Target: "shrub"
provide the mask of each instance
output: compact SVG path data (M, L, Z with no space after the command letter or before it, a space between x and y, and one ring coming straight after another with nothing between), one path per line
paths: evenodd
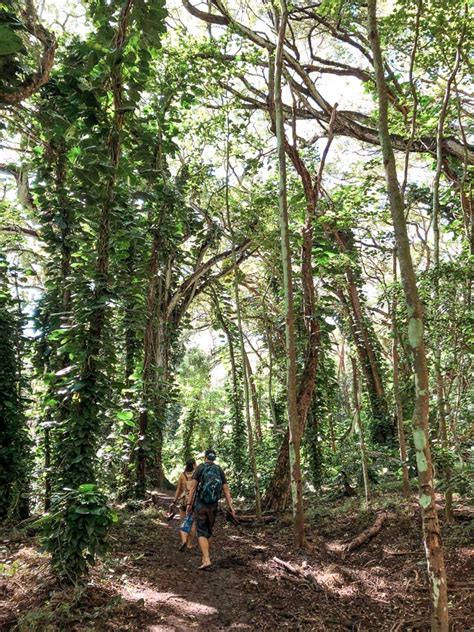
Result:
M53 567L63 580L74 583L87 573L89 565L95 564L97 556L103 554L106 548L106 537L110 525L118 520L117 516L107 505L105 494L94 484L83 484L76 489L66 488L52 498L52 511L43 518L44 525L43 538L43 549L51 553Z

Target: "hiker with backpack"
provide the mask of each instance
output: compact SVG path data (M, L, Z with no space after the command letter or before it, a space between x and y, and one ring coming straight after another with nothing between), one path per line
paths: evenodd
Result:
M181 474L178 480L175 495L170 507L170 515L173 506L178 506L181 520L182 522L186 517L187 502L188 496L192 486L193 478L193 474L196 469L196 459L188 459L186 462L185 469ZM180 530L181 545L179 549L182 553L186 549L192 549L192 542L196 529L194 522L189 532Z
M188 499L187 508L188 515L194 512L198 541L202 556L202 562L199 570L208 570L212 567L210 556L210 542L218 509L218 503L223 493L232 516L235 518L235 512L225 474L221 467L215 463L216 455L215 450L209 449L205 453L205 462L199 465L194 472Z

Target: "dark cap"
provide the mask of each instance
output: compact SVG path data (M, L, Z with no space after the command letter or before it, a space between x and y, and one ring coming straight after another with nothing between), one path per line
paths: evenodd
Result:
M214 450L213 449L209 449L205 451L205 456L208 460L213 461L216 459L216 454Z

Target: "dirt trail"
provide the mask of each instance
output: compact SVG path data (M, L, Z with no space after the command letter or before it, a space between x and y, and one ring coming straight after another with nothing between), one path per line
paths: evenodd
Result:
M171 524L160 518L151 519L156 528L156 537L150 537L150 526L144 530L133 528L133 517L128 528L128 538L116 542L115 553L126 556L130 549L142 552L143 556L128 565L122 593L127 600L143 599L143 612L138 616L137 629L153 631L222 630L273 630L277 628L296 630L384 630L430 629L422 547L417 525L397 524L401 517L392 515L385 531L359 551L341 559L342 540L349 540L374 519L366 515L366 524L343 516L320 527L323 534L328 527L333 538L326 540L327 548L320 547L312 556L295 553L291 542L291 527L280 523L254 528L227 524L222 513L218 519L213 549L214 571L204 573L197 570L200 560L198 549L183 553L178 552L178 520ZM314 582L305 582L278 567L272 559L277 556L314 577ZM464 623L454 621L454 629L465 630ZM162 508L167 507L170 498L161 496ZM462 563L460 557L455 554L454 559Z
M280 522L254 528L227 524L222 513L218 517L213 551L214 571L198 572L200 560L198 549L183 553L178 552L178 519L168 524L164 516L171 498L163 494L159 499L159 507L133 513L123 512L119 523L112 535L112 548L104 563L94 570L88 585L63 613L68 597L63 590L51 589L51 580L39 578L38 563L47 569L47 561L23 541L9 556L20 564L16 583L32 583L27 597L13 585L6 591L15 609L0 625L0 629L15 629L15 623L22 621L21 631L88 630L107 630L159 632L205 630L346 630L399 632L403 630L429 630L429 618L423 553L415 504L388 510L388 516L381 533L359 550L345 557L341 553L344 544L374 521L374 514L340 513L322 518L316 524L325 547L319 546L312 555L295 553L291 541L291 527ZM468 548L461 540L451 545L448 538L447 556L453 607L451 612L452 630L469 630L469 596L473 587L468 578ZM275 565L274 556L286 561L307 574L307 582ZM46 608L50 618L37 615Z

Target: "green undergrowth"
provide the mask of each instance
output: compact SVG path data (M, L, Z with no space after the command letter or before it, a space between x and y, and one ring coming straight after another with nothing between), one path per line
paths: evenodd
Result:
M472 543L474 540L474 523L473 519L468 521L461 521L450 524L445 524L443 527L443 540L444 544L450 547L461 546L472 547Z
M323 498L312 500L308 502L307 517L311 520L318 520L323 518L334 517L336 518L347 515L356 515L359 517L365 515L373 515L375 512L383 510L392 510L396 512L410 512L409 503L401 494L380 492L375 492L367 509L364 498L356 496L339 499L330 501Z
M43 603L41 607L27 612L19 617L16 628L20 632L57 632L68 629L79 629L83 632L87 632L102 629L109 618L119 616L127 605L119 595L103 595L97 594L96 589L91 587L77 587L72 589L53 592L49 598ZM96 599L96 603L90 603ZM75 627L80 624L80 628Z

